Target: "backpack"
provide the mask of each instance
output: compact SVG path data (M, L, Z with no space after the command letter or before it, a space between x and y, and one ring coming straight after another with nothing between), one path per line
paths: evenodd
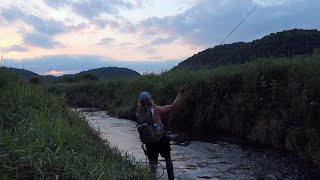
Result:
M154 109L152 108L139 108L137 112L137 129L139 133L141 141L145 144L158 142L163 136L163 129L162 124L158 124L154 122L153 117L153 113Z

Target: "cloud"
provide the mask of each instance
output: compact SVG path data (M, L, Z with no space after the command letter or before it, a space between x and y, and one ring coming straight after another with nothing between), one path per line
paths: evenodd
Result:
M129 48L127 47L132 46L135 44L131 42L123 42L125 43L118 44L118 46L124 48Z
M253 3L254 1L257 5L259 3L263 6L278 6L282 5L287 4L291 1L289 0L253 0Z
M15 45L11 46L7 48L3 49L3 51L8 52L16 51L17 52L24 52L28 51L28 49L23 47L23 46L18 45Z
M15 8L11 8L3 9L5 8L0 8L2 17L3 17L8 21L14 21L18 19L22 18L26 15L19 9Z
M102 29L106 27L119 30L121 32L129 33L133 33L137 31L136 26L133 24L126 18L122 16L119 16L119 11L123 9L127 9L141 8L143 7L142 0L130 0L132 1L124 0L112 0L108 1L102 0L81 0L77 1L71 0L60 0L56 3L55 0L45 0L46 4L54 8L59 8L65 6L70 7L73 13L74 13L89 20L89 24L93 24Z
M110 26L112 28L117 28L119 27L119 23L116 21L109 20L105 18L97 18L93 20L92 19L91 23L102 29L108 26Z
M54 41L51 36L48 35L40 32L35 32L33 33L28 33L24 34L24 42L30 45L45 48L49 49L51 48L62 47L64 46L57 41Z
M104 17L105 18L97 18L91 21L91 23L102 29L108 27L111 29L113 29L117 30L121 32L128 33L133 33L137 32L138 29L137 29L136 25L132 23L127 19L121 16L115 16L113 20L109 19Z
M101 45L109 45L115 40L113 38L107 37L102 39L101 40L98 44Z
M133 0L133 2L132 2L134 6L135 7L139 8L143 8L145 1L146 0Z
M195 53L203 48L219 45L230 32L252 9L257 4L258 0L176 0L157 1L151 0L43 0L27 2L23 1L0 3L0 21L3 26L7 25L10 32L14 32L15 37L8 38L7 42L2 41L0 45L13 51L22 52L29 49L31 53L10 53L11 58L20 58L52 53L62 53L78 54L89 53L115 57L119 60L129 56L133 59L152 59L158 57L173 59L177 57L183 57ZM319 29L320 25L316 17L320 17L320 1L316 0L262 0L262 3L229 38L225 43L230 43L238 41L250 41L264 36L270 33L294 28L313 29ZM48 50L52 48L62 47L64 44L67 47L62 49ZM105 45L114 45L107 50L103 49ZM34 49L30 46L42 47L46 49ZM8 47L14 44L21 46ZM21 36L25 44L21 43ZM172 5L169 9L168 4Z
M25 21L33 26L37 31L50 35L55 35L64 32L67 28L62 22L58 22L51 19L47 20L45 20L36 16L33 15L29 15L24 18Z
M174 41L176 39L174 37L171 37L167 38L158 38L152 41L151 44L156 45L161 45L168 44Z
M33 26L35 30L46 34L53 35L58 34L63 32L68 28L61 22L56 21L52 19L50 19L46 20L34 15L25 13L23 12L18 8L12 8L14 7L7 9L2 9L2 16L8 21L22 20L28 24Z
M59 8L63 6L71 6L73 11L74 12L79 15L88 19L93 19L103 14L112 14L114 15L119 13L119 9L125 8L128 9L137 8L141 7L141 2L136 0L132 3L127 1L121 0L111 0L107 1L103 0L82 0L78 1L66 0L65 1L61 0L55 1L57 0L45 0L45 3L49 6L55 8Z
M217 1L207 0L203 0L189 9L177 15L160 18L155 17L149 18L141 22L139 28L144 30L145 34L152 36L159 33L159 31L169 34L169 36L183 39L187 43L197 45L213 46L221 43L223 40L231 31L252 9L256 4L256 2L252 0L239 1L231 0ZM320 1L314 0L305 1L299 0L286 0L278 1L264 1L264 5L258 7L229 38L226 42L227 43L238 41L250 41L259 38L272 32L278 32L286 29L299 28L304 28L311 29L320 28L320 25L317 18L311 18L314 17L320 17L320 11L316 9L320 6Z
M62 33L68 31L81 29L87 26L83 23L78 25L65 25L65 23L61 21L57 21L51 18L46 18L46 19L24 12L20 9L16 7L13 7L9 8L1 9L2 13L0 14L8 21L10 21L21 20L32 26L35 30L49 35L54 35Z
M156 53L156 49L150 46L146 45L142 45L135 48L135 49L139 51L142 51L148 54L152 54Z
M216 43L223 40L222 35L227 34L226 29L230 29L232 25L234 25L237 21L235 17L243 16L242 15L241 11L235 11L236 7L241 9L243 3L234 0L232 4L230 1L219 1L219 2L207 0L203 0L188 10L178 15L161 18L149 18L142 22L142 26L148 34L156 34L158 30L162 32L169 33L173 37L180 37L189 43L199 45L208 45ZM230 27L230 28L226 28L226 26Z
M71 2L67 0L44 0L45 3L49 6L55 8L60 8L64 6L69 4Z
M92 0L88 1L84 1L74 2L72 5L74 11L78 14L89 19L93 17L96 17L103 13L112 14L118 14L118 8L132 8L133 6L134 5L130 3L125 1L119 0L112 0L107 2L103 0Z
M163 71L168 70L177 65L181 60L154 61L117 61L112 59L99 56L71 55L52 55L50 56L45 56L37 58L27 59L16 61L11 60L7 60L7 66L11 67L20 68L24 68L42 75L43 74L47 74L51 71L60 72L64 72L75 73L91 69L105 67L123 67L127 68L132 69L140 73L146 72L146 71L150 72L159 73Z
M13 22L11 21L21 20L25 22L26 24L30 25L34 28L32 32L20 31L24 39L24 42L31 45L39 47L46 48L58 47L58 46L62 47L62 45L58 42L53 40L53 36L59 34L64 33L68 31L81 29L85 27L85 25L84 24L80 24L75 26L68 26L63 23L63 22L52 19L51 18L45 19L39 17L22 11L21 9L12 7L10 8L0 9L2 10L1 15L8 21Z

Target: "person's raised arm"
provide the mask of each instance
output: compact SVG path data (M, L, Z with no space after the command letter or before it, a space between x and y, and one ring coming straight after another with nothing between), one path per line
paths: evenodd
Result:
M157 111L161 113L167 113L172 111L180 104L182 99L182 95L187 89L187 85L182 85L184 86L181 86L178 94L172 104L163 106L156 106Z

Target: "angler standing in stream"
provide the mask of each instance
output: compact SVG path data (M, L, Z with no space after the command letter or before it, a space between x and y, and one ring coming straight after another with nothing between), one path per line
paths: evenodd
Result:
M149 161L149 165L150 169L154 176L156 176L158 160L159 153L165 159L168 178L170 180L174 179L173 166L170 153L170 138L163 129L163 125L161 121L161 114L169 113L175 109L180 103L182 99L182 95L187 89L187 85L181 86L178 94L172 104L168 105L161 106L157 106L152 99L150 94L147 92L142 92L139 97L139 108L137 114L137 124L138 122L137 128L139 132L141 141L146 145L146 154Z

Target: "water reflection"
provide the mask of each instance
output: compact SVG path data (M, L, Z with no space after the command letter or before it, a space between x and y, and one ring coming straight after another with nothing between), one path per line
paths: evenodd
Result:
M171 145L171 151L175 174L178 179L192 180L193 179L298 179L320 179L319 171L313 166L285 153L273 150L244 147L224 142L207 143L205 142L192 141L188 146ZM90 125L101 132L102 138L106 138L112 146L116 147L123 152L126 152L134 157L137 162L145 163L146 157L141 147L141 143L139 139L139 135L136 129L135 122L114 118L109 116L103 111L88 111L84 109L80 109L81 113L85 116ZM160 179L166 179L166 170L162 176L163 170L160 166L158 168ZM165 164L164 159L159 158L161 164L165 169Z

